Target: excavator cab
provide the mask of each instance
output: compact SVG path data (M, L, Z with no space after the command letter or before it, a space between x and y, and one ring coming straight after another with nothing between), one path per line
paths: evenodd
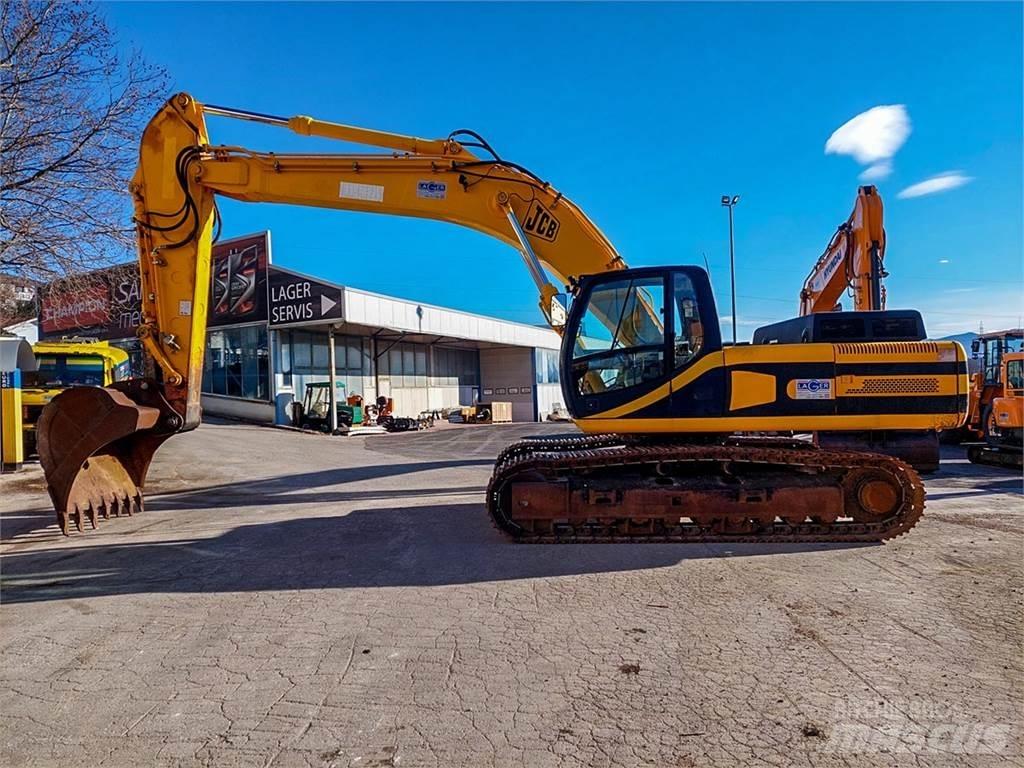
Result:
M562 369L569 374L562 379L563 393L571 415L580 418L620 409L668 387L670 380L710 353L721 351L721 339L714 299L706 272L698 267L661 267L632 269L582 277L563 332ZM672 407L671 397L657 397L646 412L637 415L668 416L660 411ZM707 401L701 415L721 415L721 402Z

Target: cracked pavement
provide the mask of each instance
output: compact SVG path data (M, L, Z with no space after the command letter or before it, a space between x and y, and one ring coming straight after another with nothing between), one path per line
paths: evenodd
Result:
M523 436L572 428L547 425L439 428L426 433L341 439L235 424L210 424L169 441L155 457L145 514L103 522L98 530L63 538L52 523L38 469L0 479L0 661L0 763L6 766L706 766L980 766L1022 764L1024 507L1020 477L1009 471L969 465L960 449L947 449L941 472L929 478L926 516L910 534L883 546L727 545L513 545L490 528L481 499L499 448Z

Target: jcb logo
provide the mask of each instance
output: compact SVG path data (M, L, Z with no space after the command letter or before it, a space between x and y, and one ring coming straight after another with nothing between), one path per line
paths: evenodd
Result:
M549 241L554 241L557 236L560 224L556 217L548 211L538 202L534 201L523 223L524 232Z

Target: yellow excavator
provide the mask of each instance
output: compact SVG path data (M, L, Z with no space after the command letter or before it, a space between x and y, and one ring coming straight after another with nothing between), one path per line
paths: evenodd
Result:
M753 343L860 342L924 341L927 337L922 316L917 310L886 310L886 294L883 279L889 275L884 268L886 242L881 195L873 185L859 187L853 211L839 226L805 280L800 293L799 317L756 329ZM938 432L934 430L906 430L890 428L876 428L868 430L818 431L815 438L820 447L867 450L894 455L910 463L918 472L933 472L939 468L940 457ZM843 297L849 297L852 310L843 310ZM927 383L904 382L906 387L931 386Z
M540 310L562 334L561 378L566 404L583 435L516 442L500 454L487 490L486 507L498 529L520 542L667 541L880 541L911 529L923 512L924 488L914 469L899 459L863 451L826 450L794 439L761 435L792 431L956 428L966 412L966 356L953 342L833 342L723 346L709 276L696 266L661 266L630 269L605 236L577 206L541 177L498 155L480 135L463 130L432 141L298 117L289 118L200 104L186 93L171 98L150 122L142 137L139 166L132 182L143 298L141 338L158 371L158 377L66 391L51 402L40 419L40 455L61 528L141 508L146 472L155 451L168 437L199 425L211 247L218 224L216 197L439 219L482 231L519 251L540 292ZM252 120L315 136L390 150L363 154L281 154L210 144L205 117L212 115ZM568 309L548 273L573 296Z

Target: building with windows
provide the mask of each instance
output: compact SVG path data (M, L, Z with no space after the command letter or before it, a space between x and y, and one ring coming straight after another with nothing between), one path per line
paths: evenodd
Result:
M267 423L291 424L291 402L302 399L307 384L330 382L330 346L334 346L334 381L338 400L358 394L369 404L379 396L392 398L396 416L415 416L421 412L480 402L511 402L513 421L539 421L561 406L557 358L560 338L550 330L378 294L328 282L270 265L267 278L271 286L268 320L209 328L203 383L203 407L208 413ZM315 305L293 312L296 300ZM276 291L282 285L292 286L292 290ZM326 307L331 317L320 317Z
M202 403L206 413L264 423L291 424L293 401L302 401L307 384L334 381L338 401L357 394L370 404L379 396L392 398L397 416L415 416L424 411L483 402L510 402L514 421L542 420L562 405L558 373L559 336L551 330L364 291L273 265L269 231L216 243L212 255L207 347L202 380ZM77 282L73 288L49 286L44 289L39 326L43 339L77 335L104 338L130 352L135 376L146 372L135 330L142 315L137 267L125 265Z

